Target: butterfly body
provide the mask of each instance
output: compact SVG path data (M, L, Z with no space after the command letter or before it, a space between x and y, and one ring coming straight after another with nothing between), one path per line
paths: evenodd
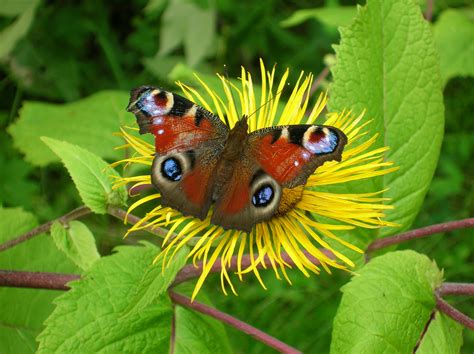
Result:
M154 134L156 151L151 173L153 185L160 191L163 204L178 210L184 214L204 219L212 208L211 222L224 228L250 232L254 225L286 212L301 199L302 187L317 167L330 160L340 160L343 148L347 141L346 137L338 128L314 125L296 125L272 127L248 133L247 117L242 117L231 130L218 117L183 97L157 88L143 86L132 90L128 110L135 114L142 134L149 133Z

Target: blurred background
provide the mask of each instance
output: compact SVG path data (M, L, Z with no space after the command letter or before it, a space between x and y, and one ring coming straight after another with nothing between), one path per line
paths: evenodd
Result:
M22 139L9 127L17 121L25 102L39 101L45 104L67 104L103 90L128 90L145 83L173 89L175 80L192 80L192 72L213 76L216 72L235 77L239 76L241 64L255 75L259 75L259 58L263 58L268 67L277 62L277 73L289 66L294 81L301 70L318 75L335 61L332 45L339 42L338 26L349 25L356 12L356 1L342 0L255 1L251 0L131 0L114 2L58 0L54 1L0 0L0 205L7 207L21 207L37 216L41 223L55 218L80 205L81 201L66 171L59 163L39 162L22 155ZM221 291L218 277L211 278L205 288L216 306L306 352L319 353L328 351L333 319L340 299L339 287L349 279L347 274L324 275L307 279L298 272L291 272L292 286L274 279L274 274L262 273L268 288L266 292L251 276L237 286L239 297L225 297ZM429 192L414 227L474 216L474 77L450 75L445 84L446 132L438 167ZM455 282L473 282L472 230L463 230L405 244L400 248L412 248L435 259L440 268L444 268L446 279ZM96 236L102 254L108 254L115 245L123 242L124 227L116 220L91 215L86 220ZM436 0L431 13L434 26L444 13L453 9L465 11L474 19L473 2L466 0ZM227 329L233 348L242 353L264 353L270 350L242 333ZM457 297L451 302L474 317L473 300ZM465 349L474 348L474 334L465 332ZM322 82L321 89L326 89L331 80L330 73ZM418 1L425 12L425 1Z

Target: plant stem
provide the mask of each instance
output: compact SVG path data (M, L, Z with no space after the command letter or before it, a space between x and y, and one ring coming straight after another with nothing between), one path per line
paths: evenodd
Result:
M426 9L424 15L425 19L429 22L431 22L433 14L434 0L427 0L426 3Z
M108 206L107 213L115 217L132 225L134 225L141 221L141 219L133 214L128 213L124 210L113 206ZM152 226L148 226L147 227L148 223L142 223L144 230L156 235L164 238L168 234L168 230L160 227Z
M87 206L81 206L62 216L54 220L49 221L23 234L18 237L8 241L0 245L0 252L8 249L16 245L26 241L38 235L49 231L53 223L57 221L61 223L66 223L72 220L77 219L92 212Z
M216 309L196 301L191 301L191 299L187 297L170 290L169 293L170 297L174 303L186 307L214 318L231 326L242 332L243 332L274 349L282 353L301 353L301 352L285 343L250 325Z
M283 353L300 353L299 351L260 330L257 329L227 314L196 301L191 302L191 299L176 293L170 290L169 293L171 300L175 303L210 316L227 324L251 336L273 348ZM80 275L40 272L8 271L0 270L0 286L26 288L33 288L55 290L69 290L67 283L71 281L80 279Z
M437 224L417 229L412 230L390 237L383 238L376 240L369 245L367 249L367 253L383 248L400 243L411 240L425 237L430 236L434 234L465 228L470 228L474 227L474 217L465 219L454 221Z
M203 268L203 262L197 262L197 268L192 264L188 264L181 269L176 276L174 281L171 286L175 286L190 279L195 278L201 275ZM251 265L251 259L250 255L246 254L241 257L241 268L244 269ZM211 268L210 273L220 273L222 266L220 259L217 259ZM230 271L237 271L238 257L237 255L231 257L230 265L228 269ZM295 263L287 253L282 252L281 256L283 261L284 261L293 267ZM319 260L315 258L306 251L304 251L305 256L315 265L319 265L321 264ZM329 257L334 257L330 251L324 249L320 250ZM271 266L271 263L266 255L264 261L265 266ZM258 264L258 268L263 268L263 264Z
M43 272L36 272L14 271L0 270L0 286L8 287L29 288L56 290L69 290L69 288L66 284L71 281L80 279L80 275L70 274L53 273Z
M319 87L324 79L328 76L330 71L328 66L326 66L320 73L316 78L311 86L309 95L312 95Z
M464 283L452 283L446 282L448 283L444 283L437 289L437 293L441 296L446 295L459 295L474 296L474 284Z
M474 320L469 317L458 310L441 298L440 294L436 292L435 293L436 305L439 311L444 313L453 319L457 322L470 329L474 331Z

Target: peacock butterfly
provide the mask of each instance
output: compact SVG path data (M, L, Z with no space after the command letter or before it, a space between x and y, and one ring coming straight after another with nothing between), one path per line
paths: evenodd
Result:
M219 117L181 96L155 87L142 86L132 90L127 111L135 113L141 134L152 133L155 137L155 152L151 173L152 184L161 192L162 204L175 209L186 215L191 215L202 220L207 216L212 203L213 207L211 222L224 228L250 232L254 225L277 215L284 215L300 200L303 187L312 173L326 161L335 160L340 161L347 138L342 131L334 127L318 125L296 125L269 127L249 133L246 115L231 130Z

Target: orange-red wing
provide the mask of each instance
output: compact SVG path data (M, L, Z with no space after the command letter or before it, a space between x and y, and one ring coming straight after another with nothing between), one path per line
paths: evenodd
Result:
M327 126L309 125L293 125L268 128L256 131L250 134L248 148L255 159L264 171L274 178L279 184L285 187L292 187L306 183L307 178L313 173L318 166L322 165L325 161L336 160L340 161L343 149L348 139L339 129Z
M140 134L151 133L155 136L155 146L157 154L165 154L172 151L179 152L198 148L202 144L213 142L218 146L223 146L229 130L222 121L216 116L183 97L154 87L143 86L132 90L129 105L127 110L134 113L140 128Z

